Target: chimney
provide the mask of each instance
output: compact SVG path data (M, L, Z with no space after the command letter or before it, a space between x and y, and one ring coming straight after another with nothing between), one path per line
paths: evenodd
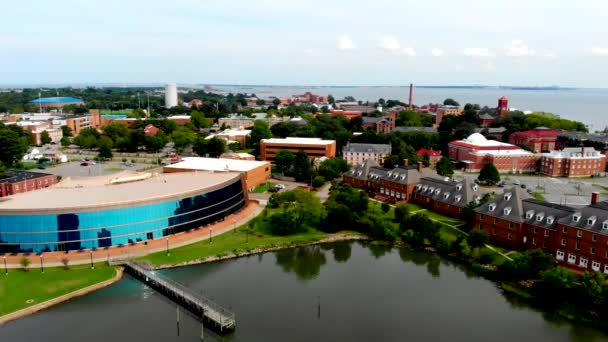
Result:
M598 201L599 203L599 199L600 195L599 192L593 192L591 195L591 205L593 205L597 203Z
M413 110L413 102L412 104L413 96L413 85L414 84L410 83L409 96L409 109L410 111Z
M418 162L417 168L418 172L422 172L423 167L423 163L422 162Z
M403 166L406 167L410 164L409 163L408 159L403 159Z

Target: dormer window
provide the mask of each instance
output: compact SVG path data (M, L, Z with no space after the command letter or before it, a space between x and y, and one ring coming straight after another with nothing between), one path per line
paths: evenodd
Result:
M580 213L575 213L572 218L573 222L577 223L578 222L580 221L581 215Z
M416 185L416 189L415 187L416 191L419 191L420 190L422 186L420 184Z
M505 201L509 201L512 195L511 193L507 193L503 195L505 196L503 197Z
M460 195L456 195L455 198L455 202L459 202L461 200L462 196Z
M512 209L511 207L507 207L503 209L503 211L504 215L509 215L511 213Z
M438 195L442 192L441 191L440 189L436 189L435 192L436 195Z
M472 190L475 191L479 190L478 189L478 185L476 184L475 184L472 186Z
M536 217L536 221L540 222L542 221L544 217L544 213L541 212L537 214Z
M425 192L427 190L428 186L426 185L425 184L422 188L422 191Z
M526 219L531 219L534 215L534 211L532 210L530 210L526 212Z
M488 207L489 211L491 211L491 212L495 210L496 209L496 205L495 203L491 203Z
M447 199L449 197L450 193L449 192L445 192L443 195L444 199Z
M592 216L587 219L587 225L591 226L594 225L597 219L597 217L596 216Z
M430 187L428 190L429 193L432 193L433 192L435 188L434 187Z
M608 230L608 220L607 220L605 221L604 221L602 225L602 229L607 230Z
M547 224L553 224L554 222L554 217L552 216L548 216L547 219Z
M362 175L362 171L358 171L357 174L357 176L361 176Z
M387 175L389 178L392 176L392 172L388 172Z
M405 180L405 175L402 175L400 178L401 181Z
M462 184L458 184L457 186L456 184L456 190L459 191L462 189Z

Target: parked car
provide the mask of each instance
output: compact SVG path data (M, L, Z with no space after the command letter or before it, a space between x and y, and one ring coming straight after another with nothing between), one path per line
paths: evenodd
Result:
M282 184L278 184L274 186L280 189L285 189L286 187L286 186Z
M514 180L513 183L513 185L520 185L520 184L519 180Z
M279 192L281 189L276 187L276 186L273 187L268 190L268 192L273 193Z
M82 166L87 166L90 165L86 162L83 162L79 165Z
M522 184L519 186L523 189L526 189L527 187L527 185L526 184Z

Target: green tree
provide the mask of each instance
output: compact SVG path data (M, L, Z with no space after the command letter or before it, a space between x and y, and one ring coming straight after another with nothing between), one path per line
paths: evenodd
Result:
M297 189L296 190L288 191L281 193L274 194L269 201L269 206L282 209L281 211L289 214L294 220L294 227L295 231L300 231L306 228L317 228L322 219L325 217L325 210L318 197L313 193Z
M288 174L288 173L293 165L295 160L295 156L291 151L285 150L279 150L276 155L275 158L275 164L278 168L281 173L284 174Z
M63 125L65 126L61 126L63 137L71 137L73 135L72 130L69 126Z
M65 147L69 146L71 142L70 143L70 139L66 136L63 136L60 141L61 145L61 146Z
M539 297L547 299L545 302L548 304L559 304L568 301L568 296L575 284L574 274L571 272L561 267L555 267L544 272L540 281L535 283L534 288L535 292L539 294Z
M104 136L99 139L98 146L98 158L103 159L112 159L113 155L112 151L113 143L111 139L108 137Z
M206 141L206 150L210 157L215 158L219 157L222 154L226 151L226 141L222 139L217 137L214 137Z
M314 188L318 188L323 186L325 184L326 180L323 176L315 176L312 181L312 185Z
M104 134L112 140L113 144L117 144L120 139L124 139L129 137L129 129L127 125L121 122L112 122L102 128Z
M381 209L384 213L388 213L388 212L390 209L390 205L388 203L384 202L381 205Z
M497 183L500 182L500 175L497 169L493 163L488 163L482 168L478 177L478 180L483 183L492 185Z
M487 232L483 230L478 229L474 229L469 232L469 234L466 240L468 245L473 249L476 248L481 248L485 246L489 239Z
M28 137L22 136L16 131L4 126L0 126L0 162L2 167L7 168L13 167L18 161L20 161L27 151L29 144Z
M41 145L51 144L52 140L48 132L46 130L41 133L40 138Z
M306 152L300 150L295 156L293 166L293 177L299 182L310 181L313 174L313 170L310 161Z
M296 226L296 221L294 217L289 212L285 211L281 211L272 215L268 219L268 226L272 234L284 236L298 233L303 231Z
M173 139L174 146L177 152L180 153L188 146L194 143L196 138L196 134L191 130L185 127L181 126L175 129L171 135L172 141Z
M410 216L409 208L407 204L401 203L396 206L394 210L394 222L395 222L400 225L408 220Z
M333 232L343 229L349 229L366 233L368 232L363 230L369 226L363 225L361 221L367 214L369 206L369 198L365 192L353 188L348 184L332 186L329 197L324 204L327 215L321 226L324 231Z
M252 126L250 137L247 145L254 149L255 153L259 156L260 140L263 139L268 139L272 137L272 134L270 130L267 122L262 120L255 120L253 128Z
M349 167L347 161L341 158L329 158L321 163L318 170L319 175L323 176L326 180L330 181L337 178L344 172L348 171Z
M451 162L449 158L442 156L436 165L436 170L439 175L446 177L450 177L454 174L454 170Z
M396 126L417 127L423 126L423 124L420 116L417 112L413 111L406 110L399 113L396 119Z
M274 98L272 102L273 104L273 105L277 106L281 104L281 100L277 98L275 98L275 100Z
M447 106L460 106L458 102L451 98L448 98L444 100L443 104Z
M605 278L604 274L600 272L596 272L592 273L585 272L581 279L581 286L583 290L586 301L595 306L601 306L605 301Z
M508 260L499 266L499 271L504 277L515 280L538 278L541 273L554 267L554 263L555 261L552 255L543 252L543 251L537 249L535 250L529 250L515 255L512 260Z
M297 126L291 123L287 122L281 122L274 124L270 129L273 136L281 138L285 138L291 136L293 136L297 130Z

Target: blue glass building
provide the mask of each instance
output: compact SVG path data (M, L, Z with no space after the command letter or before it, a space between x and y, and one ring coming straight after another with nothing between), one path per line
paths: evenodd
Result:
M172 184L149 181L139 185L137 189L128 184L107 187L119 196L122 192L127 199L120 203L120 198L110 205L106 201L101 201L93 210L89 207L71 209L67 207L43 210L35 208L28 212L20 211L16 214L14 207L4 208L0 202L0 252L4 253L65 251L74 250L103 248L140 242L198 228L221 220L244 207L247 200L240 175L231 174L220 178L220 183L197 190L194 183L192 189L183 184L183 195L179 196L180 188L164 196L164 192L170 192ZM150 190L147 198L132 200L133 194L126 195L124 191L136 191L145 187L157 187ZM44 189L17 199L22 203L27 203L29 195L34 202L39 196L45 196ZM194 175L174 174L166 178L172 181L180 177L186 177L185 183ZM79 193L86 196L88 192L84 189L69 189L69 196ZM48 189L47 197L50 201L54 194L52 189ZM87 201L95 203L89 197ZM66 197L65 193L58 194Z

